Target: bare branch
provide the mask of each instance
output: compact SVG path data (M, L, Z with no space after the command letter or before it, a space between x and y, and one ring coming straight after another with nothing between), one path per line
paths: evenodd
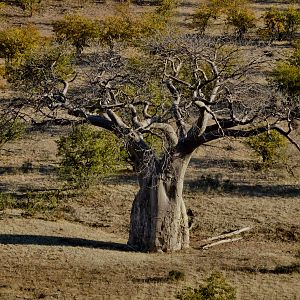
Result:
M154 123L150 125L149 128L152 128L162 130L165 134L167 138L167 139L172 147L174 147L176 146L178 142L178 138L175 131L171 125L166 123Z

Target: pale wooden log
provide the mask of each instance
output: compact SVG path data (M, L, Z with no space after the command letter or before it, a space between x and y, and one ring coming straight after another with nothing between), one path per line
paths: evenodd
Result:
M216 240L221 239L222 239L235 235L237 235L243 232L248 231L252 229L251 227L247 227L228 233L213 237L203 240L201 241L208 242Z
M214 246L226 243L238 241L244 238L240 237L237 237L239 238L226 239L222 240L212 243L202 246L203 251L204 250Z

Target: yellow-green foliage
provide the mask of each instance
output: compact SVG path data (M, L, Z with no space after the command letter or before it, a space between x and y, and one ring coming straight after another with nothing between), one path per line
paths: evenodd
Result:
M79 188L87 187L100 177L101 177L114 173L119 165L124 163L126 155L118 139L105 131L94 130L87 125L75 126L67 137L63 137L57 142L58 146L58 154L61 158L60 165L60 169L59 173L62 178L68 181L70 185Z
M19 7L25 11L28 11L32 17L33 12L37 9L42 2L42 0L4 0L0 2L4 2L5 4L18 6Z
M197 9L192 19L192 26L197 29L197 30L200 34L204 34L205 31L211 21L211 19L215 19L221 15L224 11L225 8L228 7L228 3L230 3L226 0L225 1L219 0L207 0L209 1L200 4Z
M300 10L292 7L287 10L271 9L264 14L263 19L266 26L259 32L264 36L271 39L275 39L280 40L293 38L296 32L300 26Z
M28 26L26 27L14 27L3 30L0 33L0 56L6 59L6 61L10 62L13 60L18 60L22 55L26 54L38 46L41 41L41 37L39 31L34 27Z
M177 294L176 298L182 300L236 300L236 289L229 284L227 282L224 276L220 273L213 273L210 277L205 280L205 283L200 285L199 288L187 288L183 290Z
M113 16L109 16L101 23L100 28L100 39L103 43L108 45L112 48L117 41L131 41L139 35L140 28L136 25L138 25L132 14L128 14L121 10L117 14Z
M53 29L57 38L60 42L67 41L71 44L76 48L78 55L83 51L83 48L89 46L89 42L95 39L99 36L99 27L97 22L82 16L75 14L77 15L66 15L63 19L53 22Z
M192 26L197 29L200 34L204 34L205 31L213 19L216 19L224 14L227 15L227 23L235 27L239 36L243 35L246 31L254 26L254 15L248 6L248 0L236 0L232 1L228 0L209 0L202 3L198 7L192 19Z
M292 96L300 96L300 44L298 44L295 49L291 58L284 62L279 63L275 69L273 70L272 75L273 80L281 90L287 93Z
M20 138L23 134L25 130L25 126L24 123L19 120L8 115L1 115L0 120L0 147L1 147L6 143L13 140Z
M287 146L285 138L281 134L274 130L270 131L271 132L266 132L256 136L250 137L246 140L246 144L252 149L253 149L256 155L261 158L264 164L268 166L272 164L276 161L284 160L286 152L286 148Z
M37 8L40 3L41 5L42 0L16 0L16 1L22 9L30 12L30 15L32 15L33 11Z
M242 39L244 36L250 29L255 27L255 17L254 13L250 10L246 8L232 8L227 11L227 23L235 28L236 32L238 38Z
M170 17L174 14L174 10L178 5L178 1L176 0L161 0L159 4L159 6L156 10L156 13L162 16L169 17Z
M146 13L138 15L135 14L130 11L129 3L125 3L117 6L115 15L110 16L106 17L100 24L100 33L99 35L101 42L108 45L112 48L116 42L121 41L131 42L136 40L142 37L148 36L153 34L164 30L168 19L166 16L158 13Z
M56 45L46 44L24 55L17 63L6 64L5 76L10 84L11 84L18 90L28 93L48 93L56 85L58 79L67 79L72 75L73 77L74 71L72 61L74 55L70 49L64 45Z
M54 212L56 208L58 208L60 201L62 197L59 192L55 192L51 191L51 192L32 193L28 193L25 197L21 199L17 199L10 194L4 193L0 193L0 211L6 209L22 209L28 215L33 215L37 213Z

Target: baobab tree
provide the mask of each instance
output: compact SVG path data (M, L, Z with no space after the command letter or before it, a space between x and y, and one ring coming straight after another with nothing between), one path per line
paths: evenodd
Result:
M122 140L128 152L138 178L139 190L133 201L128 244L134 249L142 251L164 252L184 249L189 247L189 235L188 218L183 197L183 189L185 173L193 153L199 147L207 143L227 137L238 138L252 136L270 130L276 130L285 136L300 150L299 146L291 136L295 119L299 117L295 112L299 104L295 102L286 102L284 97L268 85L263 74L267 72L268 62L260 49L240 50L233 44L196 37L161 38L144 44L137 56L133 57L131 52L102 49L86 58L82 58L77 71L67 76L58 67L62 54L50 59L45 56L35 60L25 62L14 71L11 80L17 84L26 103L35 106L40 113L57 122L59 116L67 114L87 121L94 126L107 130ZM160 141L161 146L158 152L146 139L150 134Z

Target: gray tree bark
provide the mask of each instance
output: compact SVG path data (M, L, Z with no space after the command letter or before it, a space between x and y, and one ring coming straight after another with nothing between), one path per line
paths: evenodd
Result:
M190 159L190 154L188 157L180 158L172 157L170 162L163 161L161 165L163 166L156 171L140 178L140 189L136 196L132 206L130 228L128 245L139 251L152 252L170 252L184 249L189 247L189 237L188 218L185 205L182 197L184 176Z

